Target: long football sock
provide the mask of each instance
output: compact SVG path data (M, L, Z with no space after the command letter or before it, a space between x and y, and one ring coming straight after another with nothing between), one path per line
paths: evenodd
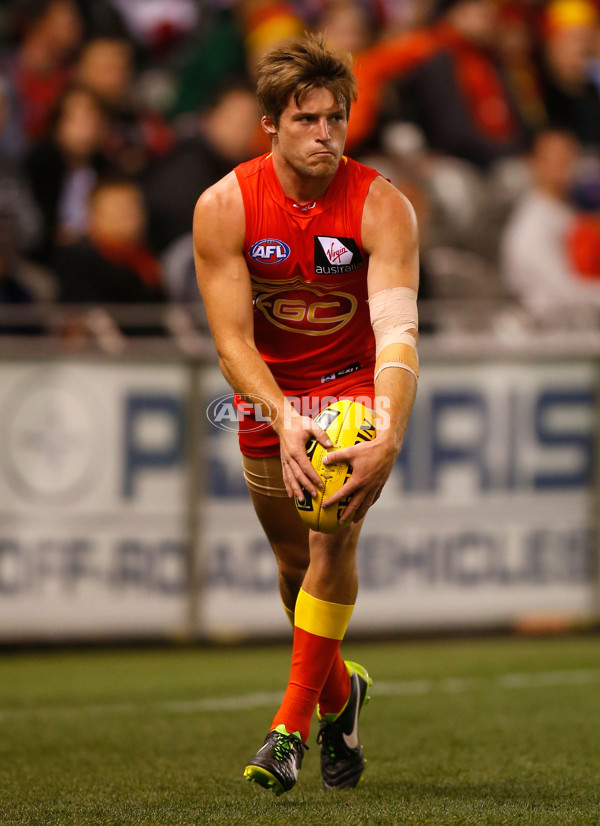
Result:
M338 651L322 690L318 701L319 707L319 711L322 716L326 714L337 714L343 709L350 695L350 678L345 664L338 649Z
M319 698L319 710L322 715L329 714L337 714L343 709L348 699L350 692L350 678L345 664L338 650L329 673L327 677ZM286 614L293 629L294 627L294 611L287 607L286 603L282 603Z
M271 724L271 730L283 724L289 732L299 731L304 741L308 738L311 718L334 662L339 655L340 643L345 633L354 606L328 602L312 596L301 588L295 607L295 622L292 661L289 682L281 705Z

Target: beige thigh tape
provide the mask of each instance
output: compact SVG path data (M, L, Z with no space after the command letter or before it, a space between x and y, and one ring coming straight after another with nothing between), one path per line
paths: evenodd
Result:
M242 460L244 477L249 490L263 495L282 498L288 496L284 483L280 457L276 456L260 458L249 457L242 454Z

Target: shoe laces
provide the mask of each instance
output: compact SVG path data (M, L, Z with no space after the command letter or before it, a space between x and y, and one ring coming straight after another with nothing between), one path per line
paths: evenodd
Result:
M303 754L302 749L309 749L308 745L294 734L284 734L280 732L277 732L277 738L273 749L275 757L278 761L282 761L287 760L295 745L301 747L301 755Z
M331 759L335 760L336 755L335 746L335 737L333 729L331 725L325 724L320 729L317 735L317 744L324 745Z

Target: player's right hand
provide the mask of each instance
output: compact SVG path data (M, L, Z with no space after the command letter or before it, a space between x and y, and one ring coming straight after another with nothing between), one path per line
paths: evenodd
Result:
M331 448L333 444L323 429L308 416L302 416L293 410L286 415L283 426L278 432L284 483L289 497L296 496L300 502L304 501L303 487L314 498L317 494L317 489L323 489L323 481L311 464L306 452L306 444L313 436L322 445L327 448Z

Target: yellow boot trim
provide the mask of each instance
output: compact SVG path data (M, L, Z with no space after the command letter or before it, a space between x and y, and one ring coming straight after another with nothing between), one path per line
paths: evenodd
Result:
M331 639L343 640L354 606L329 602L317 598L310 595L301 588L298 596L295 608L295 625L308 633Z

